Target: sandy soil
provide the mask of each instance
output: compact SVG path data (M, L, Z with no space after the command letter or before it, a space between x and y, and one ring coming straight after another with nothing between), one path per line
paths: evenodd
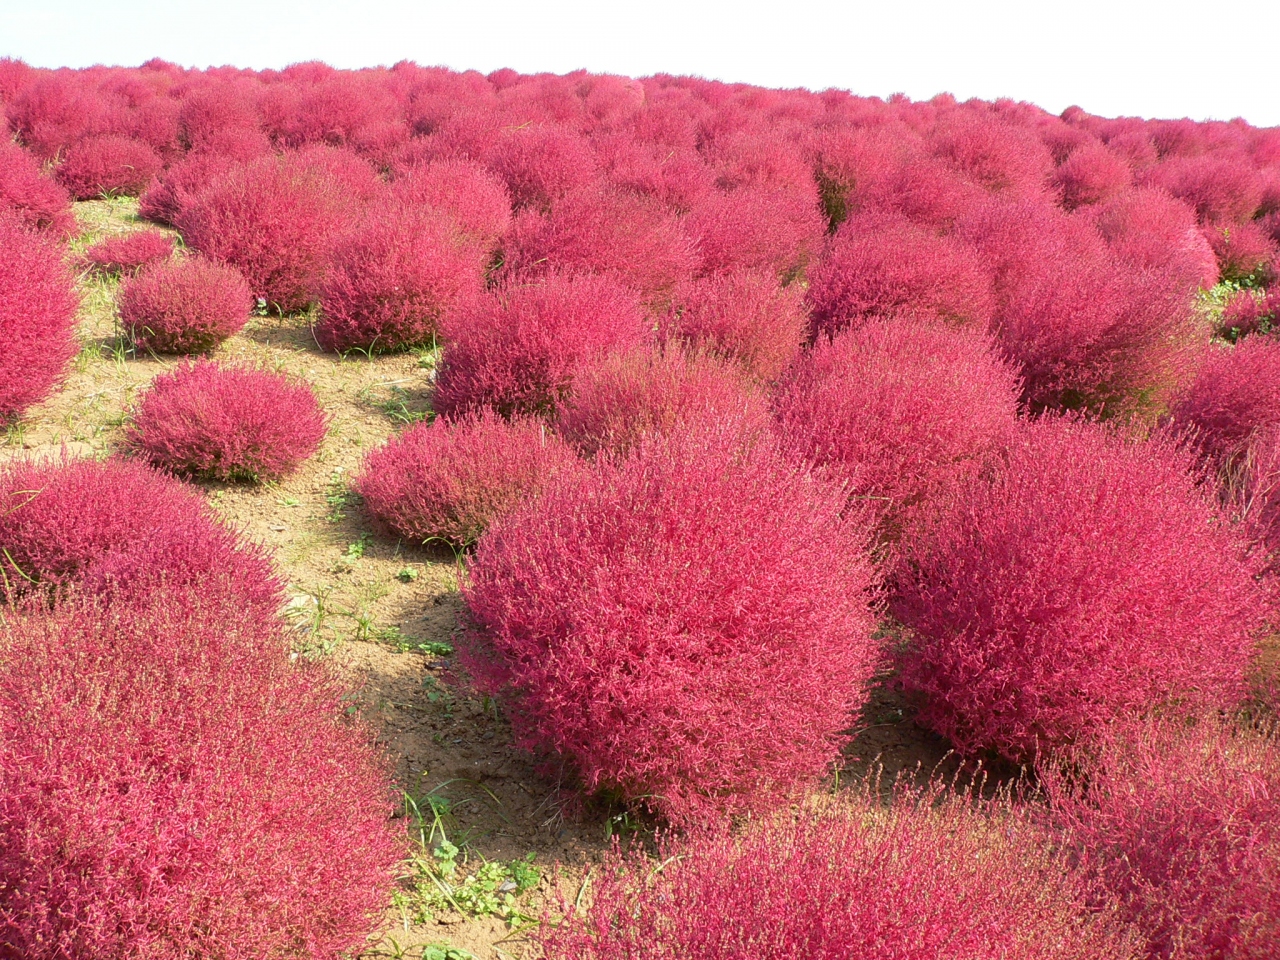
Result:
M317 655L333 657L357 688L394 762L401 788L418 797L431 793L451 801L450 837L471 858L511 860L533 852L544 873L541 885L521 901L525 913L540 914L558 862L571 878L608 848L609 818L603 814L567 815L558 785L538 776L527 759L511 746L510 730L493 708L470 696L448 658L416 651L421 643L450 641L460 607L454 557L407 546L377 532L343 492L365 455L404 425L405 413L426 410L430 357L341 358L319 352L304 318L257 318L216 352L216 359L260 364L307 380L332 418L331 430L317 455L279 485L200 484L211 505L246 536L271 548L289 582L290 616L297 629L299 646ZM86 275L80 278L83 300L81 334L84 346L61 391L0 437L0 459L65 451L72 455L103 456L116 449L129 408L154 376L179 362L179 358L136 357L125 351L116 326L112 300L117 282ZM846 778L862 775L880 757L889 773L948 764L945 742L914 725L909 708L886 677L868 704L858 736L848 751ZM365 956L418 958L426 944L449 944L484 959L530 955L525 937L496 918L471 919L452 912L438 915L433 923L413 925L392 909ZM72 245L73 256L94 238L140 228L133 200L80 203L76 205L88 235Z

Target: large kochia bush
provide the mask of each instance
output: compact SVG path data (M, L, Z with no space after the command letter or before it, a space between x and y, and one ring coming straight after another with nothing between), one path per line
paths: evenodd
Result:
M0 248L3 252L4 278L0 288L0 423L21 415L27 407L46 398L52 392L78 348L73 329L78 302L72 278L62 262L58 248L42 237L25 231L14 215L0 208Z
M1086 738L1116 718L1161 708L1229 707L1244 693L1246 668L1266 613L1265 600L1244 557L1245 541L1215 511L1188 472L1186 458L1163 444L1128 442L1095 425L1052 418L1028 426L995 479L973 481L916 546L893 603L894 612L912 631L901 658L903 685L923 701L918 719L970 755L988 750L1017 761Z
M537 501L497 522L481 540L462 591L469 611L465 660L482 689L496 695L512 716L519 745L569 768L587 794L605 794L683 822L775 803L778 793L815 779L835 759L876 663L868 592L873 576L862 545L867 531L839 521L843 495L786 462L764 438L746 442L734 428L697 425L642 443L625 462L605 461L550 486Z
M385 910L403 847L392 826L390 781L369 733L345 716L343 692L322 667L291 661L278 622L211 599L199 583L120 601L110 597L67 603L52 612L9 613L0 651L0 956L28 960L165 960L176 957L220 957L229 960L337 959L359 949Z
M1144 956L1153 960L1268 960L1280 939L1280 748L1274 736L1234 728L1214 718L1191 724L1168 722L1121 728L1099 753L1081 758L1084 775L1070 780L1055 768L1042 773L1053 816L1066 844L1091 883L1094 902L1103 909L1114 907L1122 919L1134 924L1147 940Z
M1010 816L952 799L934 807L922 797L901 797L887 809L877 797L847 796L796 816L789 811L756 821L738 833L705 833L679 844L665 843L657 865L637 855L611 858L591 879L592 900L584 910L566 901L567 922L543 927L539 935L549 960L665 960L672 957L724 960L764 957L803 957L807 960L1124 960L1132 956L1127 935L1110 917L1085 918L1084 886L1043 850L1034 829Z

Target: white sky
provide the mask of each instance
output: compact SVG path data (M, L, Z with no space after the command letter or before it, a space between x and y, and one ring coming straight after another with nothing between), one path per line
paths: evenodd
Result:
M577 68L639 76L665 71L773 86L838 87L880 97L899 91L921 100L944 90L964 98L1005 96L1032 101L1056 113L1073 102L1096 114L1229 119L1238 115L1257 125L1280 125L1280 0L1059 0L1053 4L1000 0L785 0L715 3L698 0L523 0L418 0L0 0L0 56L16 56L38 66L134 65L156 55L185 65L233 64L263 69L316 58L342 68L386 64L402 59L463 69L567 72Z

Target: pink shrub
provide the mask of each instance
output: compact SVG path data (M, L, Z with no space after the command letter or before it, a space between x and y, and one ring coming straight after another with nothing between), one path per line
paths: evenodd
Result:
M1266 564L1266 572L1273 577L1280 576L1280 426L1270 425L1256 432L1250 442L1238 482L1237 502L1233 504L1255 543L1259 545Z
M1047 854L1035 833L1008 815L996 816L955 799L939 807L902 797L886 810L878 799L846 795L812 811L766 817L735 832L706 833L662 846L660 866L637 855L609 857L603 870L592 874L590 906L575 911L566 901L567 922L540 929L547 960L664 960L669 957L730 960L748 957L791 956L825 960L1092 960L1130 957L1126 935L1108 918L1086 921L1084 885Z
M616 457L628 454L643 438L666 434L688 423L711 422L739 424L744 434L767 432L770 423L765 398L757 386L747 384L741 371L712 356L688 354L677 348L662 350L648 346L615 353L583 369L576 378L572 395L559 409L556 423L557 431L586 457L604 452Z
M1226 466L1244 454L1253 435L1260 430L1280 424L1280 340L1268 337L1247 337L1233 347L1208 347L1193 381L1171 410L1170 419L1177 427L1189 433L1197 445L1219 466Z
M1139 188L1119 195L1095 208L1093 224L1119 258L1131 268L1160 270L1178 277L1189 288L1213 286L1218 280L1219 270L1214 253L1197 224L1193 209L1159 189Z
M936 235L901 218L883 214L865 214L851 218L841 226L828 253L814 270L807 296L812 316L812 335L829 334L873 320L905 313L934 317L951 326L987 327L995 308L990 271L973 248L958 239Z
M997 458L1015 431L1019 386L1015 371L997 358L985 333L944 329L932 324L900 319L872 322L817 343L788 373L775 394L774 407L784 448L813 464L820 474L842 485L853 509L866 512L879 522L881 538L894 542L926 506L947 502L954 490Z
M109 135L89 138L79 142L71 148L56 170L57 178L77 200L95 199L104 195L138 196L162 169L163 162L155 150L142 141L120 136Z
M5 108L9 124L22 143L43 159L52 159L71 145L86 137L106 132L108 124L109 105L105 98L80 74L73 70L48 71L21 90Z
M1120 918L1135 924L1146 940L1144 955L1152 960L1263 960L1272 956L1280 935L1280 751L1274 737L1231 728L1216 720L1203 720L1193 726L1166 723L1125 730L1110 739L1099 756L1084 759L1086 780L1074 786L1059 776L1047 776L1053 813L1066 833L1065 840L1093 884L1093 893L1101 909L1116 909Z
M120 322L138 349L160 353L195 353L209 351L244 327L253 308L253 298L246 280L233 268L199 256L155 263L122 283L116 299Z
M3 252L3 280L0 284L0 404L0 422L20 416L27 407L46 398L52 392L78 348L74 327L78 301L73 280L63 263L60 249L43 237L26 231L15 217L0 208L0 248Z
M1036 193L1043 189L1052 172L1052 157L1042 142L1032 133L1001 121L994 116L958 109L944 116L930 133L929 138L934 153L949 163L966 178L992 192Z
M616 188L655 198L677 212L685 213L715 189L715 175L693 149L674 150L666 146L638 142L623 133L597 138L593 142L605 179Z
M391 185L391 196L410 204L422 205L440 210L452 216L463 233L472 238L487 256L511 224L511 199L504 185L482 166L468 161L440 161L407 167L398 172Z
M199 193L249 157L239 157L218 152L192 154L165 170L139 197L139 217L153 222L172 225L178 223L182 213Z
M1151 270L1130 274L1088 223L1038 201L996 202L974 211L961 225L961 234L976 245L996 275L996 306L992 328L1002 352L1020 366L1024 382L1023 400L1032 411L1051 409L1083 410L1103 416L1147 416L1161 409L1184 378L1191 354L1204 339L1184 279L1172 271Z
M527 126L505 131L485 157L488 166L504 180L517 206L531 205L545 208L564 195L587 186L598 177L597 161L589 143L573 131L553 126Z
M747 374L761 381L773 381L798 354L807 336L809 323L798 284L781 288L775 277L764 273L740 270L689 281L677 289L673 308L663 322L663 331L666 338L679 340L695 349L713 352L738 363Z
M130 604L81 601L51 612L10 617L0 650L0 884L6 891L0 918L0 940L11 955L36 960L88 955L103 960L138 960L215 955L232 960L305 956L335 960L361 948L384 912L403 845L388 820L392 807L387 773L369 732L346 718L347 699L333 677L314 664L289 662L285 640L272 618L252 618L233 606L210 601L195 586L160 591Z
M695 244L703 273L716 273L742 269L769 271L786 280L800 272L819 249L826 226L817 202L807 193L763 185L743 187L732 191L716 191L697 202L685 217L684 229Z
M818 778L837 757L852 715L862 703L876 660L868 598L872 577L857 527L839 522L842 496L786 462L763 437L744 443L738 430L708 423L644 443L626 461L603 461L550 486L537 501L496 523L480 542L462 591L470 616L464 661L482 689L496 696L513 718L518 744L570 771L587 795L603 793L682 823L775 804L779 794Z
M475 247L462 237L449 217L430 208L391 203L373 207L364 222L338 242L320 291L320 315L312 330L322 350L340 352L360 349L372 352L395 351L434 342L443 317L482 290L483 278Z
M574 467L575 457L568 447L540 421L518 417L508 421L487 410L455 420L416 424L368 456L354 486L372 517L415 545L441 541L461 549L473 544L494 520L540 494L549 481Z
M91 267L103 273L130 274L153 263L170 259L174 250L174 241L171 236L155 229L146 229L125 234L113 235L94 244L85 251L84 260Z
M234 166L197 195L175 220L190 247L238 269L248 281L252 292L283 313L304 309L317 298L329 257L338 237L357 216L359 199L334 169L327 169L325 154L299 154L282 157L268 156ZM366 167L370 185L374 182L372 171Z
M655 199L598 188L590 187L559 199L548 214L528 209L517 216L503 244L506 270L520 277L536 276L547 271L607 273L636 290L646 302L665 304L677 284L691 275L698 261L674 214Z
M892 609L912 633L901 660L903 686L923 701L918 719L969 755L989 750L1017 762L1086 739L1120 717L1167 706L1188 710L1231 706L1243 694L1245 670L1267 609L1237 530L1227 527L1195 485L1183 456L1162 443L1129 443L1093 424L1050 417L1028 425L995 478L974 480L955 497L931 531L916 539Z
M24 226L30 229L46 230L58 237L68 237L78 232L78 227L70 206L69 194L57 181L44 175L36 158L14 143L0 143L0 212L7 210L17 216Z
M0 467L0 540L6 550L3 582L7 591L21 594L42 586L59 591L78 586L92 592L111 590L137 600L163 581L175 587L207 581L215 586L210 590L260 617L273 618L281 606L281 587L265 552L247 543L216 520L196 492L140 463L118 460L99 461L85 460L41 461L19 460Z
M1280 326L1280 290L1265 292L1244 289L1236 291L1226 303L1218 327L1219 335L1234 342L1244 336L1255 333L1268 333Z
M1254 222L1210 225L1204 228L1204 233L1217 259L1221 279L1225 281L1239 281L1248 280L1265 285L1275 281L1277 274L1276 260L1280 255L1280 249L1260 226Z
M925 152L925 144L915 132L893 125L875 128L838 129L824 133L816 142L815 171L828 220L833 231L851 215L863 211L896 214L926 226L947 227L987 194L981 187L963 178L945 161Z
M226 366L207 361L189 362L155 378L135 408L125 434L125 444L133 453L155 466L179 474L224 481L280 479L317 451L327 429L327 419L309 386L263 370Z
M1201 222L1244 222L1254 215L1262 198L1262 185L1252 165L1245 159L1226 153L1213 153L1170 158L1152 168L1146 176L1146 183L1163 188L1175 197L1184 200L1194 208Z
M437 413L450 418L487 406L507 416L518 414L552 415L571 393L575 375L586 364L614 350L645 342L651 335L634 294L608 277L552 275L538 282L507 287L479 299L446 327L447 348L437 375L433 405Z
M1051 179L1061 198L1062 205L1069 210L1106 201L1126 191L1132 184L1132 171L1126 159L1097 141L1089 141L1072 151L1070 155L1056 167Z
M244 80L227 80L208 83L193 90L183 97L179 110L178 118L183 142L192 150L205 150L231 130L259 131L261 120L257 104L256 83Z

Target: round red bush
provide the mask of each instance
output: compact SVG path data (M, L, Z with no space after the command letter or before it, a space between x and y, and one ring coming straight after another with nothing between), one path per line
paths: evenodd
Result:
M985 334L905 320L873 322L818 343L788 373L775 393L774 408L785 449L815 465L821 474L843 485L853 509L864 510L879 521L881 537L893 542L926 505L945 501L961 482L976 475L998 455L1015 430L1019 384L1013 369L997 358Z
M1244 454L1253 435L1259 431L1280 423L1280 339L1249 336L1233 347L1212 346L1208 348L1195 378L1171 411L1170 420L1185 432L1218 466L1226 466Z
M659 864L637 855L609 858L603 870L591 876L591 902L583 909L565 901L566 922L540 928L547 960L663 960L670 957L729 960L751 957L788 956L817 960L1094 960L1130 957L1126 935L1112 920L1086 920L1084 885L1044 852L1038 836L1019 822L955 800L934 809L923 802L900 798L887 810L878 799L845 796L814 810L756 821L738 832L704 833L677 844L664 843Z
M664 337L679 340L696 349L714 352L737 363L748 375L765 382L773 381L799 353L807 337L809 321L799 284L781 288L773 275L753 271L735 271L689 281L677 288L674 307L663 322Z
M189 362L155 378L136 407L125 434L126 447L153 465L180 474L224 481L275 480L292 471L315 452L327 431L327 419L309 386L268 371L220 365L212 361Z
M344 177L355 175L325 162L326 154L267 156L234 166L200 192L174 219L190 247L238 269L248 281L254 296L264 299L281 313L302 310L317 299L332 250L341 232L357 218L360 200ZM372 169L366 167L369 183L375 182ZM364 163L352 155L355 164Z
M645 342L652 336L633 292L608 277L593 275L570 276L554 274L538 282L507 287L480 299L458 314L444 331L449 342L437 372L433 405L437 413L450 418L487 406L506 416L518 413L552 415L570 393L578 369L611 351Z
M1187 204L1158 189L1140 188L1122 194L1097 206L1093 215L1093 222L1112 250L1131 268L1160 270L1177 276L1190 289L1213 286L1218 281L1219 269L1213 250L1197 225L1194 212Z
M391 185L391 195L407 203L435 208L452 216L463 233L474 240L487 256L511 224L511 199L503 183L481 165L467 161L439 161L406 167L398 171Z
M1051 182L1059 193L1063 207L1069 210L1106 201L1124 192L1131 186L1133 178L1131 169L1126 159L1097 141L1090 140L1073 150L1067 158L1055 168Z
M1276 279L1277 259L1280 255L1280 250L1261 226L1253 222L1238 224L1216 224L1203 228L1206 238L1217 259L1221 280L1234 282L1247 281L1253 284L1268 285Z
M401 537L418 544L440 541L461 549L472 545L495 519L538 495L553 478L571 468L577 458L541 421L518 417L508 421L487 410L455 420L416 424L369 455L354 485L370 514Z
M694 204L684 220L684 230L695 244L702 274L745 269L771 272L782 279L790 279L802 271L819 249L826 230L826 223L816 199L807 192L784 189L765 184L746 186L730 191L714 191Z
M959 108L946 113L929 134L929 141L935 154L949 163L964 177L990 191L1035 194L1043 189L1053 170L1052 158L1046 146L1032 133L989 114Z
M1192 478L1185 458L1164 444L1127 442L1092 423L1046 418L1027 426L994 479L977 478L958 493L931 530L915 539L892 609L912 633L901 659L902 683L923 702L917 719L969 755L989 750L1017 762L1086 739L1118 718L1168 705L1183 709L1228 707L1240 698L1255 636L1266 617L1265 597L1254 581L1242 535L1225 524Z
M1194 208L1201 222L1244 222L1253 217L1262 199L1263 184L1256 171L1246 158L1233 155L1230 151L1217 151L1191 156L1168 158L1150 169L1144 179L1151 185L1164 188L1173 196L1184 200Z
M443 317L483 290L482 264L474 248L458 232L451 218L433 209L394 203L373 207L364 222L338 242L320 292L320 315L312 330L322 350L343 353L357 348L372 353L392 352L435 342Z
M112 236L95 243L84 252L84 260L89 266L102 273L131 274L153 263L170 259L175 247L173 237L152 228L129 233Z
M904 219L884 214L865 214L847 219L838 231L829 251L813 272L808 293L813 335L830 334L871 320L905 314L936 317L947 325L986 328L994 311L991 273L975 250L960 240L935 234Z
M137 462L113 460L103 462L88 460L43 461L19 460L0 468L0 543L5 544L3 584L18 595L43 586L59 591L76 586L89 590L116 589L143 597L157 582L166 581L176 586L215 579L237 604L272 618L281 606L281 586L266 555L215 520L199 496L179 482Z
M108 135L91 137L76 144L70 149L56 171L57 178L77 200L95 199L102 196L138 196L162 169L163 162L155 150L144 142L127 137Z
M711 355L690 354L674 347L663 350L645 346L628 351L618 351L583 369L576 378L572 395L559 409L556 424L558 432L586 457L602 451L617 457L628 453L644 438L668 433L684 424L702 422L737 423L745 433L768 431L769 419L765 398L758 386L747 384L740 370Z
M243 276L231 267L199 256L156 263L135 276L124 279L117 296L117 304L121 323L138 349L160 353L192 353L209 351L244 327L253 309L253 297Z
M214 955L232 960L305 956L333 960L359 950L386 910L403 846L389 818L393 808L387 773L369 732L347 719L348 700L329 673L305 661L291 662L278 624L208 600L195 583L186 589L160 591L131 604L81 601L47 613L10 617L0 648L0 883L5 892L0 938L9 954L31 960L58 960L73 956L128 960Z
M1244 289L1235 292L1226 303L1217 326L1218 335L1232 342L1254 333L1269 333L1280 326L1280 289L1267 292Z
M596 158L589 142L573 131L561 127L536 125L506 130L485 156L487 165L504 180L517 206L546 207L565 194L590 184L598 175Z
M512 717L518 744L573 773L586 794L602 793L681 823L777 804L778 794L817 779L836 758L877 662L868 599L872 578L859 530L839 520L843 496L787 463L763 437L744 443L740 431L708 423L645 442L625 461L603 460L550 486L537 501L495 523L480 542L462 591L470 616L463 660L482 689L498 698Z
M1170 270L1129 271L1086 221L1039 201L993 202L972 212L961 224L961 234L976 245L995 275L996 305L992 328L1001 351L1019 365L1024 381L1023 400L1033 412L1048 410L1084 410L1095 416L1148 417L1160 410L1185 379L1193 353L1203 341L1205 331L1193 308L1185 278Z
M0 209L0 248L3 252L3 280L0 284L0 399L0 422L20 416L29 406L49 397L78 348L75 332L75 316L79 305L73 279L63 262L60 249L42 237L24 229L14 216Z
M0 212L6 208L15 215L26 228L48 231L58 237L69 237L79 232L66 189L53 179L44 175L37 159L16 144L5 142L0 144Z
M647 197L589 186L559 199L547 214L530 208L517 216L503 243L506 270L519 277L537 276L548 271L589 272L607 274L633 287L646 302L665 304L677 284L691 275L697 262L692 247L680 229L678 218L660 202Z
M1051 771L1045 776L1054 814L1066 833L1065 842L1091 880L1095 899L1102 909L1116 909L1121 919L1134 924L1147 940L1144 955L1152 960L1267 960L1280 940L1280 746L1273 737L1233 728L1216 720L1204 720L1192 726L1167 723L1126 730L1110 739L1099 756L1083 758L1083 777L1073 785Z

